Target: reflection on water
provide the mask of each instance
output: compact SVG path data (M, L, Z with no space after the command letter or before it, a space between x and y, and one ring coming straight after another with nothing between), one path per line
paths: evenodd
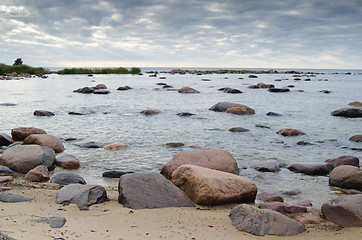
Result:
M336 109L346 107L349 102L361 100L360 90L362 86L361 75L328 74L311 77L311 81L294 81L292 76L287 74L259 75L257 79L249 79L247 75L238 74L216 75L176 75L160 74L167 79L150 78L146 75L141 76L123 75L97 75L90 77L79 75L51 75L46 79L34 78L17 81L0 81L0 103L13 103L13 106L0 105L1 121L0 131L9 134L12 128L24 126L38 127L62 139L73 137L77 140L64 143L67 153L76 155L81 162L81 169L74 171L80 173L88 183L116 186L117 181L113 179L102 179L102 172L106 170L141 171L157 171L179 151L212 148L223 148L233 155L241 169L240 174L255 180L260 191L277 192L297 188L301 190L302 194L286 201L296 201L300 198L312 199L315 204L320 204L336 193L328 188L328 177L314 177L293 173L284 168L279 172L266 179L255 177L261 173L246 168L252 160L277 160L284 166L293 162L322 162L327 159L345 155L352 155L361 158L361 151L349 149L361 148L360 144L348 141L352 135L361 134L361 119L349 119L330 116L330 112ZM207 110L213 105L222 100L244 104L255 109L256 115L241 116ZM128 142L129 148L114 151L99 149L81 149L73 143L94 141L102 146L117 142ZM73 90L87 86L94 86L100 83L105 84L111 92L109 95L101 95L73 93ZM264 89L249 89L247 84L255 84L259 82L273 84L277 87L294 86L289 93L271 93ZM201 94L180 94L176 91L153 90L160 87L155 83L163 81L177 89L186 86L199 90ZM285 137L275 134L280 128L296 128L302 130L307 135L295 137ZM54 117L33 117L34 110L47 110L56 113ZM152 116L143 116L139 112L147 108L159 109L162 113ZM228 87L240 89L243 94L228 94L217 90L222 87ZM185 146L177 148L170 148L163 146L165 142L183 142ZM248 132L231 132L227 130L232 127L249 128ZM129 86L134 89L124 91L116 91L119 86ZM177 116L181 111L196 114L188 117ZM280 117L266 116L268 112L281 113ZM300 141L305 141L311 145L296 145ZM68 112L77 112L85 115L69 115ZM329 94L321 93L322 90L330 90ZM276 82L275 79L290 79ZM211 81L202 81L205 77ZM256 125L269 126L264 128Z

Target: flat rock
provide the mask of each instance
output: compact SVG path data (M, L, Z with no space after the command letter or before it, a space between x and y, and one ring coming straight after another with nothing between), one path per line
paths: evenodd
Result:
M161 112L160 110L156 109L145 109L147 110L142 110L140 113L147 116L158 114Z
M13 175L14 173L9 167L0 165L0 176L4 176ZM0 158L1 160L1 155Z
M259 208L264 209L268 209L273 210L279 212L283 214L292 213L290 214L298 213L307 212L307 208L304 206L294 205L290 205L285 203L279 202L267 202L260 204Z
M208 109L210 110L218 112L226 112L227 109L234 107L248 107L246 106L241 104L228 102L220 102L214 105L210 108Z
M188 112L180 112L182 113L177 113L177 115L183 117L187 117L195 115L195 114Z
M79 174L73 173L63 172L65 173L60 173L53 175L53 176L50 181L51 183L55 183L63 186L71 184L81 184L85 185L86 183L86 182Z
M284 236L291 236L296 235L305 231L304 225L294 220L293 220L282 214L271 210L265 209L261 209L251 206L244 204L242 204L237 206L232 209L229 215L232 221L232 223L238 230L250 233L257 236L271 235Z
M116 150L123 149L128 147L128 144L124 142L120 143L115 143L108 145L104 146L103 149L108 150Z
M199 91L190 87L184 87L178 90L179 93L191 94L189 93L193 94L196 93L200 93Z
M228 130L231 132L246 132L251 130L245 128L239 127L233 127Z
M64 225L66 221L66 218L62 217L53 217L49 218L45 218L35 219L30 220L33 222L40 223L45 223L49 224L51 228L62 228Z
M8 135L4 133L0 133L0 147L3 146L7 146L13 143L14 143L13 139Z
M35 110L33 114L35 116L46 116L48 117L56 115L52 112L44 110Z
M120 177L118 189L119 193L118 201L125 207L136 209L150 209L154 208L177 207L194 207L194 204L185 193L174 185L160 174L153 172L146 173L136 173L123 175Z
M57 153L63 152L65 149L62 142L56 137L52 135L48 134L33 134L24 139L23 145L37 144L38 145L47 147L51 148Z
M358 142L362 142L362 135L355 135L349 138L350 141Z
M21 127L19 128L15 128L11 130L12 139L15 141L22 141L27 137L33 134L46 134L46 131L43 130L38 128L30 127Z
M362 102L358 101L353 101L355 102L351 102L347 104L355 107L362 107Z
M85 94L89 94L94 92L95 90L95 88L91 87L82 87L84 88L80 88L73 91L74 92L82 93Z
M71 170L73 169L77 169L80 167L80 163L77 157L76 156L64 153L60 154L59 154L56 156L55 165L65 169Z
M0 183L9 182L13 180L13 177L11 176L0 176Z
M340 197L331 200L323 204L321 208L323 214L326 219L341 226L352 227L362 227L362 194L352 195Z
M100 148L100 145L99 147L98 143L91 141L90 142L78 143L74 144L74 145L84 148Z
M181 147L185 145L184 143L180 142L168 142L170 143L165 143L164 146L171 147Z
M233 157L228 151L220 149L208 149L210 150L190 151L183 151L176 154L174 156L171 160L162 167L161 172L162 175L169 179L171 178L173 172L180 166L184 164L190 164L204 167L212 169L226 172L231 173L238 175L239 171L236 160Z
M255 169L262 172L276 172L280 170L280 167L279 163L275 160L264 160L266 161L259 160L255 160L251 162L248 167L251 168Z
M299 173L303 173L309 175L326 175L330 173L332 171L334 167L332 164L326 163L314 163L306 162L302 162L300 163L293 163L288 165L287 168L288 169L291 171Z
M229 113L239 115L251 115L255 114L255 110L252 108L245 106L241 107L232 107L227 109L226 112L227 113Z
M93 91L93 94L102 94L103 95L110 94L110 91L106 89L97 89Z
M5 150L2 155L0 163L5 166L9 167L13 171L25 174L29 171L37 166L42 165L46 166L49 170L53 170L55 159L55 154L54 150L50 148L37 145L16 145L12 147Z
M362 191L362 170L358 167L356 167L348 165L342 165L337 167L330 173L329 178L329 185L348 189L355 189L361 191Z
M284 136L294 136L305 135L305 133L297 129L287 128L283 128L285 129L281 129L277 131L277 134Z
M0 202L11 203L26 202L34 200L32 198L24 197L26 196L17 195L10 193L0 193Z
M116 170L109 170L111 171L107 171L102 173L102 177L109 178L119 178L123 175L133 173L135 172L118 171Z
M342 108L344 109L339 109L332 112L331 113L332 116L337 116L349 118L361 118L362 116L362 109L358 108Z
M70 184L66 186L59 190L57 197L56 203L63 204L76 204L80 210L88 210L90 205L102 203L108 200L106 191L104 187L99 185L86 185L74 184Z
M342 156L332 159L328 159L324 162L334 165L334 167L336 167L340 165L349 165L357 167L359 167L359 159L357 157L351 156Z
M186 165L188 164L179 166L172 174L172 182L187 194L195 204L211 206L223 204L254 202L257 192L257 188L254 182L246 178L233 174L193 165Z
M49 180L49 172L47 167L43 165L40 165L36 167L28 172L27 173L24 177L26 179L33 182L45 182Z
M271 92L290 92L290 89L286 88L269 88L268 91Z
M256 199L264 202L284 202L284 198L282 196L272 193L264 192L262 192L257 194Z
M304 213L295 217L295 220L303 224L319 224L323 222L323 219L321 217L319 212L316 211L312 212Z
M282 114L277 113L273 112L269 112L265 115L270 116L274 116L275 117L282 116Z

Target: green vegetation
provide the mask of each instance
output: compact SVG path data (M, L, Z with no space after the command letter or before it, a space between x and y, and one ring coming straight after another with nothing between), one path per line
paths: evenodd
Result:
M14 62L14 65L12 65L0 64L0 74L10 74L14 72L15 72L18 74L24 73L36 75L37 74L45 73L49 73L49 71L41 67L35 68L24 64L16 65Z
M14 62L13 66L22 65L23 63L22 59L21 58L17 58Z
M136 68L134 67L130 70L121 67L119 68L103 68L97 69L77 68L68 68L61 70L56 73L60 74L137 74L141 72L141 70L140 68Z

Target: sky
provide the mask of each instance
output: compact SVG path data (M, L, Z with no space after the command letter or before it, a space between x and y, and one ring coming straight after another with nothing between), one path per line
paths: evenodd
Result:
M0 63L13 64L16 58L22 58L24 64L39 67L182 67L251 68L362 69L362 0L224 0L220 1L206 0L22 0L0 0Z

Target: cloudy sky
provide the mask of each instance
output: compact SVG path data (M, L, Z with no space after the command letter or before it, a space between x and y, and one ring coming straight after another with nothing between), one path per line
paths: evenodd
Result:
M362 0L189 0L25 0L0 0L0 63L11 64L20 56L27 65L51 67L133 67L206 67L271 68L317 68L362 69Z

